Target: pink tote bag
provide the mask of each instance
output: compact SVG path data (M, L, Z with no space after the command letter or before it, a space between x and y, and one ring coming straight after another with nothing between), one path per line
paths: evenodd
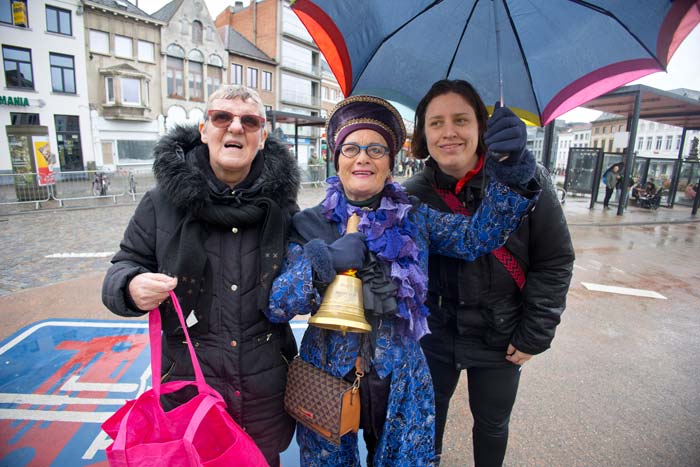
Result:
M161 318L159 310L155 309L149 313L149 330L151 350L152 388L134 400L129 401L102 424L102 428L114 441L106 450L107 458L111 467L156 467L160 466L175 467L269 467L264 457L252 439L227 413L225 403L221 395L206 383L185 325L182 311L175 295L171 290L170 294L186 339L195 374L195 381L173 381L161 385ZM190 385L197 386L198 395L181 405L169 411L164 411L160 403L160 395L171 393Z

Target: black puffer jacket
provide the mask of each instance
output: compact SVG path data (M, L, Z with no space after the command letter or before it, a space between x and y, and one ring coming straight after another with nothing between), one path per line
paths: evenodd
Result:
M428 305L430 309L429 326L432 333L422 339L421 344L427 355L460 368L475 366L490 367L510 365L505 359L506 348L510 342L520 351L531 354L538 354L549 348L564 309L573 268L574 252L565 218L547 171L542 166L538 166L535 178L543 189L534 210L525 218L517 231L509 237L505 246L516 259L525 273L527 280L524 289L520 291L511 275L493 255L486 255L473 262L465 262L441 256L430 256ZM432 186L453 191L457 180L441 172L433 160L429 160L424 170L404 183L408 191L433 208L442 211L451 211ZM457 196L471 213L479 207L486 181L482 171L469 181Z
M283 410L283 394L286 381L287 363L298 352L289 324L271 324L259 308L259 297L270 292L260 279L267 272L261 270L259 239L260 226L224 228L208 225L204 244L213 279L211 295L203 301L210 304L207 310L199 310L200 321L189 330L207 382L221 393L233 418L246 429L270 460L288 447L296 424ZM135 275L145 272L159 272L165 261L165 248L186 212L198 203L209 203L212 197L231 194L225 185L217 181L208 165L208 150L201 142L196 127L178 128L160 140L155 150L154 171L158 185L144 196L127 228L119 251L114 258L103 285L103 301L112 312L125 316L144 316L142 311L129 308L128 283ZM271 198L281 207L286 225L298 208L296 204L299 176L296 162L279 142L269 137L262 151L258 153L253 163L260 176L254 180L254 172L241 184L250 195ZM193 379L193 371L181 333L168 327L164 321L163 380ZM169 301L161 305L167 318L174 312ZM273 277L277 271L269 271Z

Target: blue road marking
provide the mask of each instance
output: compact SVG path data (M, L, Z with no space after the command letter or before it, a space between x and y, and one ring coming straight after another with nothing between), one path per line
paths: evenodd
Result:
M112 440L100 429L100 424L129 399L133 399L150 387L150 359L147 322L140 321L52 320L39 321L22 329L0 343L0 436L0 467L39 466L55 467L76 466L107 467L105 450ZM288 449L281 455L283 467L299 466L299 449L295 439ZM306 322L292 322L295 339L299 343L307 326ZM360 436L360 458L365 459L366 450Z

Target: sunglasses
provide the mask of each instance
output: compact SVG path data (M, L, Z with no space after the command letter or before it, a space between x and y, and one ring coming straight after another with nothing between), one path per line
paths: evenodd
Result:
M218 128L227 128L233 121L235 117L239 117L242 128L247 132L254 132L259 130L265 124L265 118L258 115L248 114L237 115L227 111L221 110L208 110L208 118L212 125Z

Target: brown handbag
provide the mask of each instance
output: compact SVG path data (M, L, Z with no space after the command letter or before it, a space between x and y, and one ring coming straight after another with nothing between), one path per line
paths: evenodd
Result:
M300 423L334 444L340 445L340 437L350 432L357 432L359 428L360 416L360 397L359 393L360 379L365 374L361 371L360 358L356 359L355 365L356 377L354 382L350 383L341 378L337 378L306 362L298 356L289 365L284 401L285 410Z

